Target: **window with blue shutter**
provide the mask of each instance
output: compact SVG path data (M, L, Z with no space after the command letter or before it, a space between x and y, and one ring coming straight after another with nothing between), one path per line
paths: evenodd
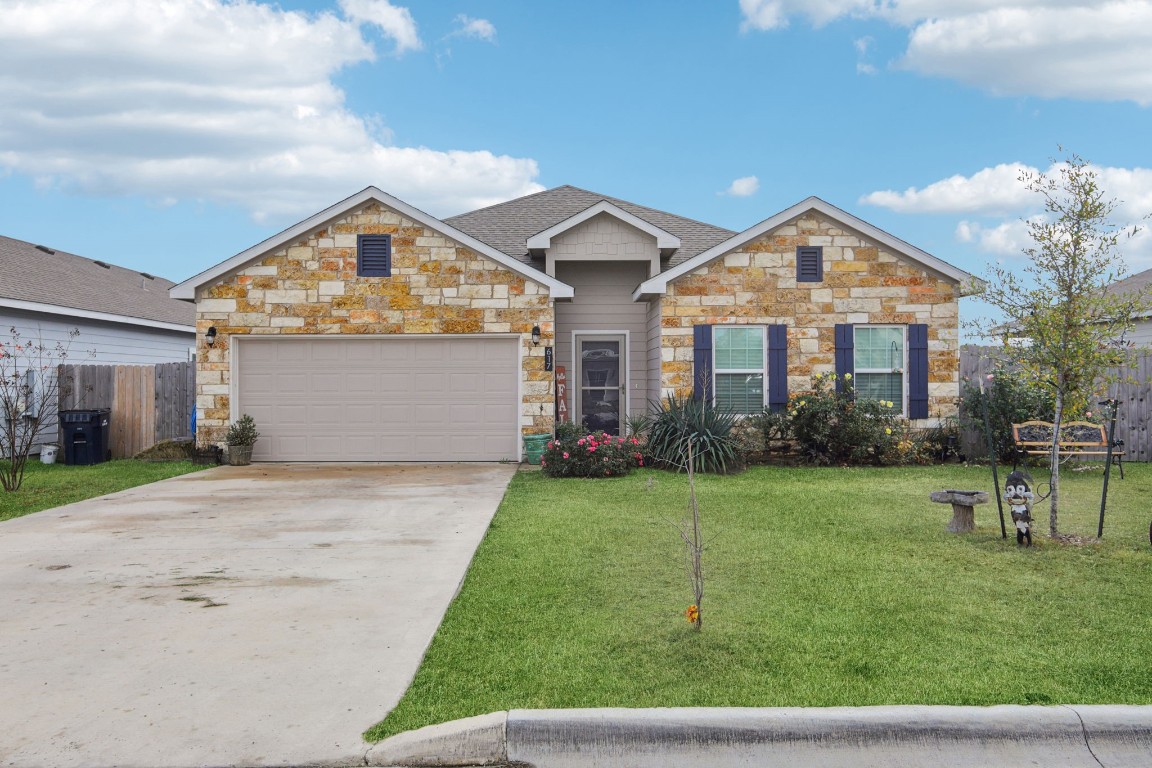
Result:
M845 374L853 374L853 388L856 397L891 401L904 404L903 409L909 419L928 419L928 324L910 324L906 326L879 326L839 324L835 328L835 358L838 390L842 389Z
M822 246L802 246L797 248L796 267L796 282L822 282L823 276L823 267Z
M383 234L373 234L371 235L359 235L357 239L357 275L363 277L389 277L391 265L391 235Z
M787 329L785 325L698 325L694 327L693 399L713 401L720 408L740 414L760 413L766 405L773 410L783 410L787 405Z

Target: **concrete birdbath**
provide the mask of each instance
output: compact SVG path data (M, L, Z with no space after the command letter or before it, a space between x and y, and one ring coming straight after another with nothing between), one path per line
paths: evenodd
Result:
M974 505L987 503L989 499L988 493L983 491L959 490L945 490L930 493L930 501L938 503L951 503L953 511L953 517L948 526L948 530L955 533L968 532L975 529L974 510Z

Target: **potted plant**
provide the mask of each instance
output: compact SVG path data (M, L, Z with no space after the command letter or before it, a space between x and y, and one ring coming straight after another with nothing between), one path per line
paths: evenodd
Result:
M259 437L254 419L250 415L244 414L239 419L230 425L226 437L226 442L228 446L229 464L233 466L244 466L250 464L253 445Z

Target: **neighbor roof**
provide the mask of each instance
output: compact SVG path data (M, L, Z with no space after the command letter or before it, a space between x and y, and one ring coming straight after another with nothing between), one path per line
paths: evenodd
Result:
M70 253L0 235L0 306L78 316L108 315L107 320L125 322L139 321L146 325L165 324L177 326L190 331L194 330L196 310L193 304L169 298L169 290L175 283L163 278L97 261Z
M527 244L530 238L563 222L604 201L678 238L681 244L665 266L674 266L735 235L733 231L575 187L565 185L478 210L447 218L445 222L510 256L527 264L533 263Z

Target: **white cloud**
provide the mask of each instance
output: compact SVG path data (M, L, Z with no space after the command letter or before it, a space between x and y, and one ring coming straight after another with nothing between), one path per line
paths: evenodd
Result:
M984 217L984 221L966 218L957 223L954 235L957 241L974 245L982 251L1000 255L1018 255L1030 242L1025 220L1040 220L1043 215L1041 196L1027 190L1020 180L1021 173L1038 174L1040 170L1020 163L1009 163L983 169L969 176L956 175L920 188L909 188L903 191L883 190L864 195L859 202L907 214L959 214ZM1152 267L1152 236L1144 219L1152 210L1152 169L1093 166L1098 183L1108 199L1114 199L1116 203L1111 219L1124 229L1118 245L1133 270ZM1043 172L1050 178L1058 178L1060 165L1054 164ZM1126 235L1135 228L1140 229L1134 238Z
M459 14L455 18L456 29L448 36L453 37L469 37L492 43L496 43L496 28L491 22L485 19L472 18L464 14Z
M348 19L356 22L373 24L396 42L396 51L398 55L410 50L420 50L423 46L418 34L416 24L408 8L394 6L386 0L339 0L341 8Z
M1027 208L1034 198L1019 180L1022 172L1037 170L1019 163L1012 163L986 168L969 177L958 175L933 183L922 189L909 188L901 192L886 190L874 192L861 198L861 202L903 213L1004 213Z
M1130 100L1145 106L1152 104L1152 67L1147 66L1148 50L1152 48L1152 3L1147 0L1017 0L1009 5L997 0L970 0L960 3L950 0L740 0L744 29L772 30L786 26L791 16L805 17L816 27L844 17L871 17L910 29L908 47L897 66L925 74L951 78L998 94L1067 97L1091 100Z
M0 5L0 172L31 176L39 185L95 195L141 195L152 200L197 199L241 206L259 220L307 215L372 183L434 214L451 214L538 191L536 161L486 152L391 146L375 118L356 115L344 106L344 94L331 80L342 67L376 58L361 30L362 19L289 11L245 0L76 0L8 0ZM344 4L348 16L381 10L387 3ZM395 27L397 48L414 44L401 25Z
M725 191L723 194L739 197L746 197L755 194L759 189L759 179L755 176L748 176L735 179Z
M857 59L856 70L858 74L874 75L877 71L875 66L868 61L869 54L875 39L869 36L865 36L854 41L854 46L857 52Z

